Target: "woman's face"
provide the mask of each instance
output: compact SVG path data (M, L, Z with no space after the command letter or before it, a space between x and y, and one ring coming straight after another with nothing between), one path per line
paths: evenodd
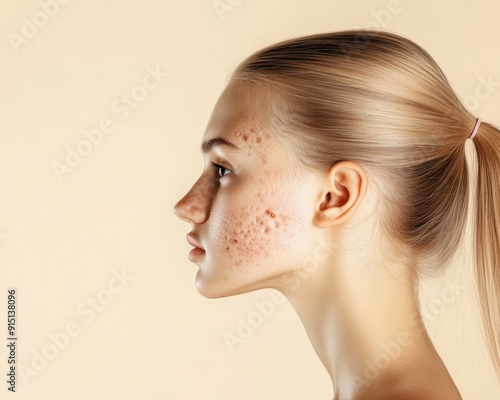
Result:
M275 287L275 283L283 279L283 274L297 268L312 246L313 213L317 194L316 188L317 182L315 175L304 172L282 142L268 130L252 105L252 94L238 95L228 86L215 105L202 140L203 145L204 168L201 175L188 192L174 207L175 214L192 225L190 235L204 251L190 256L190 260L200 266L195 279L197 290L206 297L217 297L246 292L266 287Z

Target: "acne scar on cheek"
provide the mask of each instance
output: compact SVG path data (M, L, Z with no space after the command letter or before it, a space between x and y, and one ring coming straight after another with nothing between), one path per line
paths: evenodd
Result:
M266 210L266 214L271 216L273 219L275 216L275 214L268 210Z
M226 261L235 267L240 268L249 265L257 268L260 260L279 256L290 245L290 241L301 231L298 221L284 213L279 212L270 208L264 208L259 203L253 206L239 207L226 215L224 226L225 234L221 246L224 250ZM262 199L263 194L258 193L257 198Z
M293 194L287 189L287 185L283 178L281 167L275 168L265 164L273 164L273 156L275 149L271 147L272 135L265 130L263 123L253 116L249 116L232 132L231 137L237 146L241 147L249 155L254 156L261 161L261 165L267 165L256 176L257 187L253 188L251 197L241 197L242 201L233 203L230 207L221 208L210 217L214 221L213 232L214 245L223 259L221 261L235 268L257 268L266 260L272 260L280 256L293 246L303 228L299 218L295 216L298 211L292 202L287 204L286 199L293 198ZM255 169L260 165L255 164Z

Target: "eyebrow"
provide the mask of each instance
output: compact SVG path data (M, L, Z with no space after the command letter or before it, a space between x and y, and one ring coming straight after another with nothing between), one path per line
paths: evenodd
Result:
M202 153L208 153L213 147L218 146L223 146L231 148L237 150L242 150L234 144L228 141L221 137L215 137L210 139L209 139L202 142L201 149Z

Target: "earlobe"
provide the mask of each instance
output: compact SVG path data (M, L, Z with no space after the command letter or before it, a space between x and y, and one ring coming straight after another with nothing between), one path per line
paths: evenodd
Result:
M326 227L336 225L345 221L354 213L364 196L366 185L366 176L360 166L351 162L341 162L332 167L327 173L326 180L326 185L321 193L320 202L315 214L314 221L315 225L319 227Z

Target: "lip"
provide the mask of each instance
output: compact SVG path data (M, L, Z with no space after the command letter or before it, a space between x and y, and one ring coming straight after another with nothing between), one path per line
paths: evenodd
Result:
M205 250L201 247L201 245L196 237L190 233L186 235L187 242L191 245L195 247L190 251L188 255L188 259L192 262L193 262L197 259L196 258L204 254L205 254Z
M190 251L188 255L188 259L192 262L195 262L196 258L197 258L202 255L205 254L205 250L197 247L195 247Z
M193 235L189 233L189 234L186 235L186 240L187 238L188 243L196 248L203 250L204 250L200 243L199 242Z

